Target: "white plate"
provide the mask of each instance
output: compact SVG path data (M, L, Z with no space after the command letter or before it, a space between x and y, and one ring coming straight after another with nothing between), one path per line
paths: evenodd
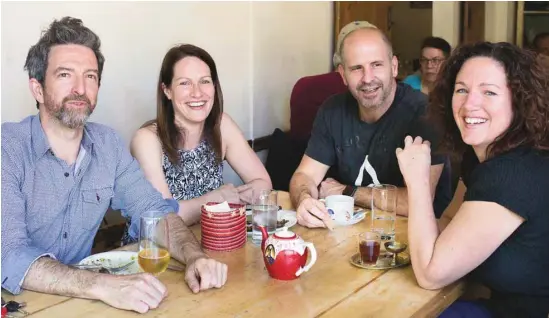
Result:
M352 218L348 221L347 222L333 221L339 226L348 226L353 225L363 220L366 216L366 214L368 213L361 209L357 209L354 214Z
M141 269L138 263L138 253L130 251L112 251L91 255L79 262L80 265L100 265L106 267L117 267L122 266L134 260L134 263L126 269L116 274L119 275L124 275L133 274L141 272Z
M289 228L297 224L297 222L296 211L290 210L279 210L277 214L277 221L283 220L283 219L287 221L284 227ZM252 211L247 209L246 213L247 217L252 215ZM248 235L252 235L252 231L247 231ZM276 230L280 230L283 228L282 227L276 229Z

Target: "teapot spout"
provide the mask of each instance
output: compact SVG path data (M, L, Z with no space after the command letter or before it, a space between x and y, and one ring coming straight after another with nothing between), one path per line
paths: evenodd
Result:
M265 247L265 243L268 237L268 233L266 227L264 226L258 226L262 234L262 239L261 248L263 251Z

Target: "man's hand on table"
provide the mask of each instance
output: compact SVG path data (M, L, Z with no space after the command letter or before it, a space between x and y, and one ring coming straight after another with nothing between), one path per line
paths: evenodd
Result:
M167 295L167 288L157 278L150 274L146 273L139 273L141 274L116 276L114 275L102 275L96 287L97 298L107 304L120 309L131 310L141 313L145 313L152 309L157 308L161 302Z
M331 218L327 211L325 206L323 203L307 194L305 194L303 199L301 199L297 209L297 221L300 225L311 228L322 228L326 227L324 220L327 222L331 222Z
M135 311L139 313L145 313L152 309L156 309L167 295L167 289L163 283L158 280L155 276L147 273L140 273L133 275L101 275L100 282L95 288L93 292L96 297L92 297L102 301L107 304L116 308ZM192 291L194 293L212 288L220 288L227 282L227 265L212 259L205 257L200 257L190 263L187 267L185 275L185 280Z
M227 265L207 257L200 257L191 262L187 267L185 275L185 280L192 291L194 293L212 288L221 288L226 282L228 269Z
M320 185L319 194L320 198L326 198L327 196L334 195L341 195L345 189L345 185L344 185L340 183L336 180L332 178L327 178L326 180L322 181Z

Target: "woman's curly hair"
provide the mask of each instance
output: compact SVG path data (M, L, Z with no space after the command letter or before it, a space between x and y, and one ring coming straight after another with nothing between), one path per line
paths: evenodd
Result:
M488 147L486 157L490 158L520 146L527 146L540 150L549 150L549 72L536 58L535 54L509 43L502 42L498 43L482 42L474 44L461 46L454 51L441 68L434 88L430 95L429 117L431 121L437 125L440 131L442 141L437 151L444 153L451 153L457 157L461 156L466 148L457 125L454 119L452 109L452 100L457 74L468 59L476 57L489 57L500 63L504 68L512 100L513 119L508 129L495 139Z

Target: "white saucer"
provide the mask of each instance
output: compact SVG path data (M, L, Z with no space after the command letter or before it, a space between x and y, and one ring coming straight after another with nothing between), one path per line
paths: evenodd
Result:
M134 274L138 273L142 271L138 263L138 253L130 251L112 251L108 252L100 253L91 255L84 259L79 262L80 265L100 265L106 267L117 267L122 266L134 260L134 263L126 269L116 274L119 275L125 275Z
M361 221L365 218L368 211L364 211L363 209L357 209L359 210L355 210L355 212L353 216L350 220L345 222L334 220L335 223L339 226L348 226L353 225Z

